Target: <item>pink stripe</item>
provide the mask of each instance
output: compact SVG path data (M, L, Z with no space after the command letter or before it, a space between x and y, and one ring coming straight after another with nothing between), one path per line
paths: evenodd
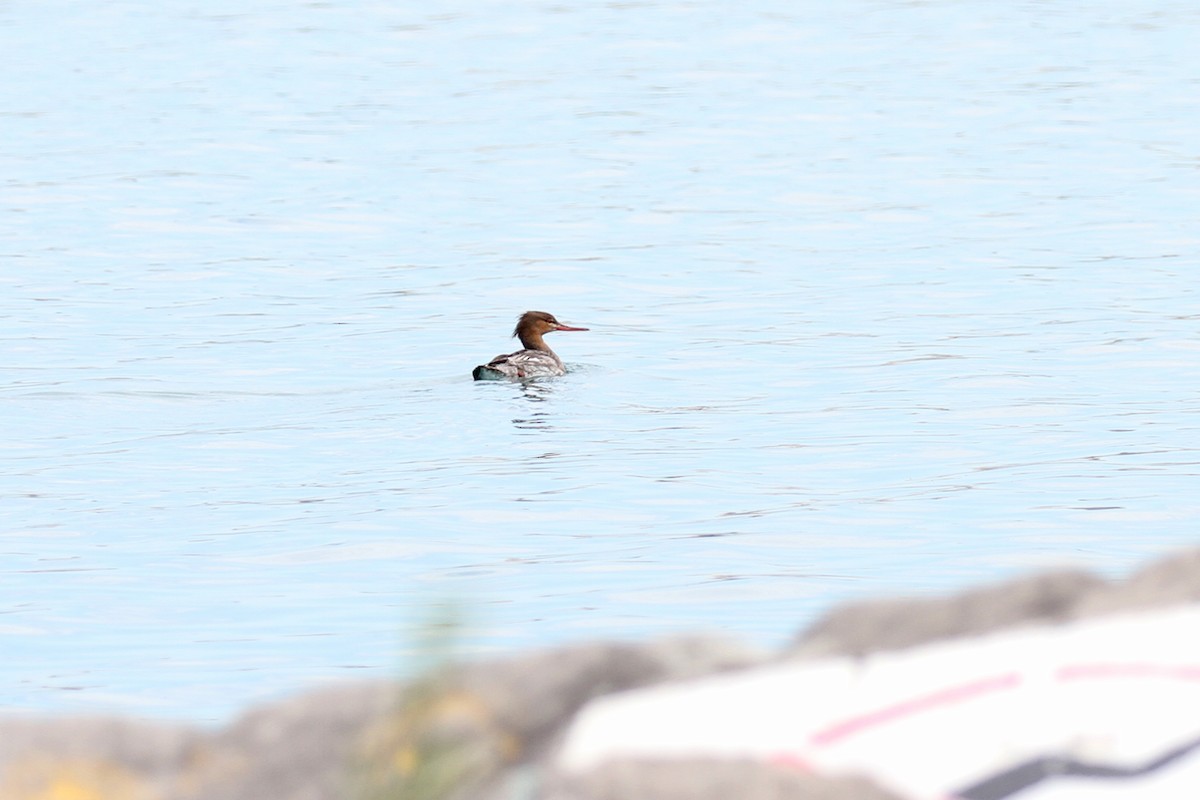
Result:
M1091 679L1134 678L1165 678L1189 681L1200 681L1200 665L1173 665L1130 662L1132 663L1106 663L1071 665L1060 668L1057 673L1057 680L1064 681Z
M779 753L768 758L768 763L772 765L794 769L808 773L814 773L815 771L810 763L800 756L794 753Z
M810 742L813 746L825 746L851 735L859 733L867 729L940 707L959 703L993 692L1015 688L1023 681L1019 673L1008 673L945 689L837 723L813 735Z

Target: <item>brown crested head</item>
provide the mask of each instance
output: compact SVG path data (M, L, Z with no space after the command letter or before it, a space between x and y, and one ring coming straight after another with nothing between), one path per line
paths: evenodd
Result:
M552 314L540 311L528 311L521 315L513 332L513 336L519 338L524 346L531 349L544 349L541 338L544 334L553 331L585 331L589 329L564 325L557 320Z
M517 338L524 332L531 333L535 331L541 334L554 330L558 323L556 318L550 313L538 311L526 311L519 318L512 335Z

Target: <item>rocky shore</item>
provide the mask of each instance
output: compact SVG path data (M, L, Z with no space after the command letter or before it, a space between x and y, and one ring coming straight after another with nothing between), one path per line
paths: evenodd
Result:
M873 601L837 608L805 629L784 652L764 653L726 639L683 636L640 644L598 642L483 663L455 665L411 684L361 683L319 690L249 711L224 729L212 732L188 726L119 718L40 718L0 715L0 800L505 800L774 800L778 799L869 800L906 797L865 774L836 774L795 763L709 754L623 755L586 770L566 768L558 755L576 717L596 699L631 690L684 684L706 677L748 674L786 664L863 664L886 653L916 652L932 643L984 641L987 635L1035 627L1051 636L1082 622L1200 604L1200 549L1154 562L1122 581L1111 582L1078 570L1041 574L944 598Z

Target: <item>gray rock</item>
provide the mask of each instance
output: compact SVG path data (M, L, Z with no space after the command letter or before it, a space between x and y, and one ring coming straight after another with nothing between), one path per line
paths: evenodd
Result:
M788 655L794 657L859 656L874 652L907 648L935 640L982 634L1028 622L1064 621L1074 616L1076 606L1085 598L1102 591L1106 584L1099 578L1082 571L1063 571L1026 577L948 597L891 599L855 603L834 609L805 630Z
M1094 593L1082 598L1076 609L1077 616L1095 616L1121 612L1136 611L1179 604L1200 602L1200 549L1182 552L1156 561L1136 572L1127 580L1114 584L1105 592Z
M343 797L348 779L347 768L366 729L395 712L399 694L397 685L367 682L321 689L249 711L224 730L205 738L201 757L171 795L171 800L324 800Z

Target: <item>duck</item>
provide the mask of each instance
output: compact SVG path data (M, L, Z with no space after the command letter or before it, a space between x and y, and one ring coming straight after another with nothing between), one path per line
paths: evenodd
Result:
M540 311L527 311L520 316L512 335L519 339L523 349L512 353L499 355L486 364L475 367L472 373L474 380L525 380L531 378L561 376L566 374L565 366L556 353L544 342L543 335L553 331L587 331L588 328L570 326L559 322L553 314Z

